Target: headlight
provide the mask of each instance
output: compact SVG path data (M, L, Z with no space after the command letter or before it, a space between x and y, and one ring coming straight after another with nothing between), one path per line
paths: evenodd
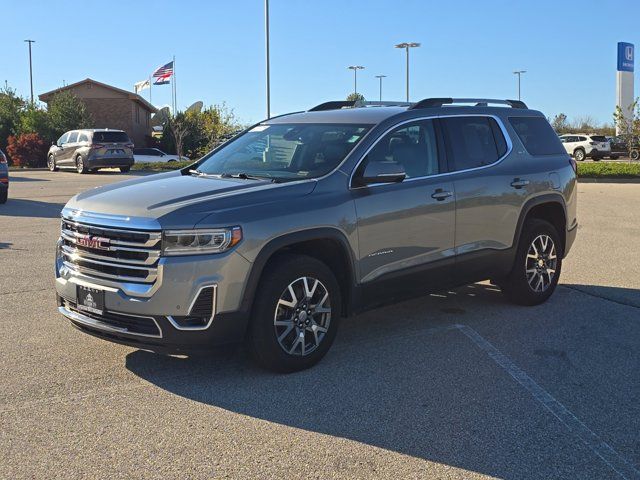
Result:
M176 230L168 230L163 232L162 245L162 254L166 256L187 255L213 253L220 253L229 249L241 241L242 237L242 231L240 226L226 228L214 229Z

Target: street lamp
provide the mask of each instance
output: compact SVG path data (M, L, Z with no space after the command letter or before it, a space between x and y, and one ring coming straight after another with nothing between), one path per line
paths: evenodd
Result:
M411 48L420 47L421 43L411 42L406 42L395 45L395 48L401 48L405 49L406 53L406 101L409 102L409 49Z
M382 101L382 82L383 78L386 78L386 75L376 75L375 77L379 79L379 98L380 104Z
M518 79L518 100L521 100L521 75L527 72L525 70L521 70L519 71L514 71L513 74L517 75Z
M31 104L33 105L34 100L33 89L32 65L32 43L36 43L35 42L34 40L23 40L28 43L29 47L29 59L30 81Z
M354 93L357 93L357 71L360 70L365 69L365 67L363 66L357 65L346 67L354 71Z

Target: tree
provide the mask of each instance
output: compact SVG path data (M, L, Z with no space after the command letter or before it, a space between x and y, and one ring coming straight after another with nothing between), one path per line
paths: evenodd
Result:
M615 127L621 134L620 136L624 139L629 156L629 162L635 156L637 159L638 151L638 139L640 136L640 98L636 98L634 102L629 106L628 110L624 110L618 105L613 115Z
M178 112L177 116L170 116L167 123L173 138L177 154L180 159L183 155L183 148L185 139L189 131L189 120L183 112Z
M20 114L20 119L16 129L16 134L37 133L46 143L50 143L55 140L58 136L52 127L49 112L41 107L27 103Z
M8 137L17 133L17 127L20 121L20 113L26 102L15 93L17 92L9 87L6 87L0 90L0 149L5 149L7 145Z
M48 105L49 124L54 138L60 135L66 131L91 127L92 119L86 108L85 104L77 97L67 90L56 94L52 97Z
M560 113L555 115L552 121L550 122L553 128L558 134L563 134L568 132L569 126L567 119L567 117L564 113Z
M346 99L348 101L354 101L358 103L363 103L366 101L364 96L361 94L356 92L352 92L354 93L349 94Z

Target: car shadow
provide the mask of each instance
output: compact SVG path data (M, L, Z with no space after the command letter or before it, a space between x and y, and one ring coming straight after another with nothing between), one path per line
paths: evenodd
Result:
M37 178L28 177L24 177L14 174L11 170L9 174L10 182L46 182L50 181L49 179Z
M523 409L533 401L526 393L516 389L512 380L455 327L469 308L505 308L506 302L497 287L487 284L475 284L452 291L439 293L343 320L338 339L325 359L310 370L287 375L275 374L256 368L241 348L204 357L181 357L163 356L140 350L126 355L126 368L141 378L171 393L214 407L291 427L352 440L414 457L502 478L547 478L554 470L541 472L540 458L547 458L551 470L554 455L561 455L559 448L540 431L540 425L551 420L535 408L523 416ZM448 315L429 315L438 311Z
M22 217L43 218L59 218L64 205L61 203L56 203L33 200L21 199L17 199L9 197L6 203L0 206L0 216Z

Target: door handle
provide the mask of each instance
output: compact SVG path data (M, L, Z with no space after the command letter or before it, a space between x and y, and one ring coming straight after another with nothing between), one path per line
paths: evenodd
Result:
M430 196L433 198L437 200L438 201L442 201L449 197L453 195L453 193L449 191L446 191L440 188L439 188L435 190L435 192Z
M525 186L529 185L530 182L528 180L517 178L515 178L511 183L510 185L515 188L518 189L519 189Z

